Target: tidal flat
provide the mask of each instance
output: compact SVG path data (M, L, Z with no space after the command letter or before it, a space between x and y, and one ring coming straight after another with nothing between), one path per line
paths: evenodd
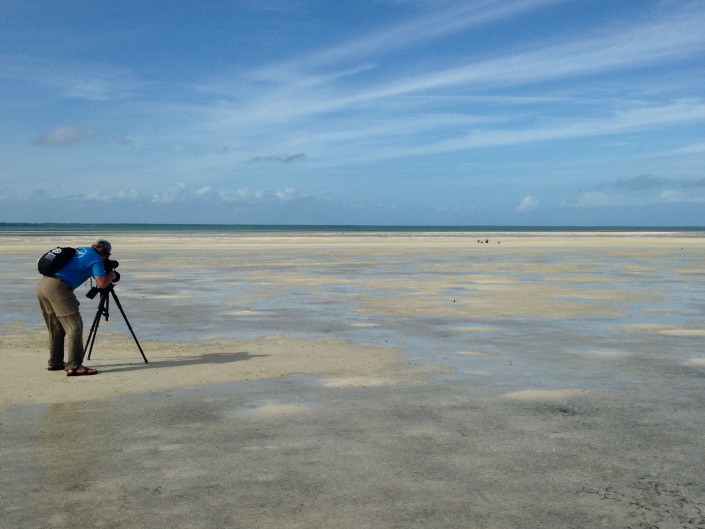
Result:
M680 233L329 233L318 234L166 233L26 234L0 234L2 312L0 316L0 351L4 360L0 399L0 527L154 527L419 527L697 527L705 525L703 473L705 382L705 237ZM110 239L123 278L114 289L149 362L144 364L126 321L112 302L108 321L101 320L89 366L99 369L100 375L76 379L45 370L47 335L34 294L37 256L55 245L88 245L98 236ZM98 303L82 296L88 285L78 292L87 333Z

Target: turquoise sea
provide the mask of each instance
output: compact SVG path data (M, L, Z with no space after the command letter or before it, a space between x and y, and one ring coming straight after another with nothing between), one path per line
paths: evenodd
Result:
M403 226L383 225L264 225L232 224L164 224L112 223L0 223L0 232L20 232L28 234L41 234L63 232L81 233L86 232L255 232L293 233L298 232L467 232L485 232L489 233L504 232L665 232L689 233L695 236L705 236L705 226L493 226L454 226L424 225Z

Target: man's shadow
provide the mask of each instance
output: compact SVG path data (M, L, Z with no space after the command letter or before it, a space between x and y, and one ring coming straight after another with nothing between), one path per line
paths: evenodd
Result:
M254 358L270 356L268 355L252 355L245 351L233 353L208 353L198 356L192 356L181 359L159 360L150 360L149 363L132 364L121 366L107 366L100 369L101 373L114 372L123 372L147 369L153 367L163 368L189 366L189 365L220 364L247 361Z

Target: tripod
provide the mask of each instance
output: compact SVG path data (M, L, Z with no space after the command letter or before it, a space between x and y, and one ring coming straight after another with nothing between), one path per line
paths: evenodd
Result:
M90 360L93 347L100 322L101 316L104 316L106 321L108 321L109 315L109 295L112 294L112 297L120 311L126 324L132 335L145 363L149 363L130 324L119 300L114 290L114 286L112 283L110 286L99 290L100 294L100 300L97 311L90 330L84 351L84 356L87 351L87 358Z

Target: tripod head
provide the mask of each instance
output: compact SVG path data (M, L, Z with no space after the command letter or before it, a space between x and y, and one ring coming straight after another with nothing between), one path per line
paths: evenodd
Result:
M114 288L114 284L110 284L107 288L99 288L96 286L91 287L89 291L86 293L86 297L90 299L94 299L100 292L101 297L107 295Z
M106 273L114 272L115 276L109 286L104 288L100 288L96 286L92 286L88 292L86 293L86 297L90 299L94 299L99 292L101 295L109 293L112 289L115 283L120 282L120 273L115 269L119 267L119 262L115 260L105 259L104 262L104 266Z

